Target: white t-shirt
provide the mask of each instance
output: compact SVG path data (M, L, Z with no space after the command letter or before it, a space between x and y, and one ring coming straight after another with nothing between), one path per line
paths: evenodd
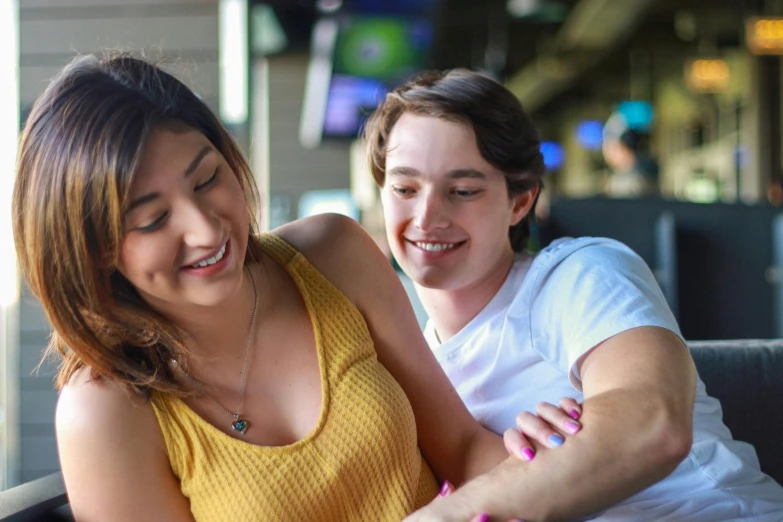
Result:
M601 342L628 329L641 326L660 326L683 337L648 266L630 249L617 241L600 238L567 238L556 241L536 255L519 254L500 291L474 319L447 342L440 343L430 320L424 331L432 350L474 417L497 434L515 426L515 416L522 410L534 411L540 400L555 403L567 395L583 401L576 363L579 357ZM702 380L698 380L694 413L694 439L690 454L669 477L601 514L595 521L635 521L684 520L691 522L734 521L783 522L783 488L761 472L755 450L748 444L733 440L723 421L719 401L707 395Z

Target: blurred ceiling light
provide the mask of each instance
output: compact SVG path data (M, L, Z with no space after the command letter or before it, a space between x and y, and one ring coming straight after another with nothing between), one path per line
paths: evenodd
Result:
M342 0L318 0L317 5L318 10L322 13L327 14L335 13L341 8L343 3Z
M321 142L323 135L323 127L333 64L332 60L333 50L337 39L338 25L334 18L322 18L314 24L311 46L311 56L308 68L299 132L299 138L302 146L309 149L317 147Z
M654 119L654 108L649 102L641 100L627 100L621 102L617 109L617 113L619 113L627 124L628 128L640 132L648 132Z
M594 120L586 120L578 123L576 130L576 136L577 140L582 147L588 150L600 150L603 142L603 125L600 121Z
M729 66L725 60L717 59L696 59L685 62L685 75L686 85L691 91L701 93L718 93L727 91L730 85L731 78Z
M221 120L227 124L242 124L246 122L248 115L248 83L249 69L248 54L249 48L247 34L248 25L247 21L248 9L247 0L220 0L219 9L219 63L220 73L219 110Z
M611 44L620 40L631 32L648 9L653 4L653 0L627 0L621 1L599 0L580 0L574 6L558 34L558 42L564 50L579 48L586 50L598 50L605 49Z
M539 10L540 4L540 0L507 0L507 9L510 15L521 18L533 15Z
M746 42L749 49L752 53L762 55L770 54L775 55L779 55L783 54L783 18L779 17L750 17L746 23Z
M563 147L558 143L551 141L542 141L540 144L540 149L546 168L551 171L560 169L563 165L565 161L565 153Z
M277 17L273 8L267 4L257 4L252 11L252 46L253 54L257 56L264 56L277 53L285 49L288 45L288 39Z

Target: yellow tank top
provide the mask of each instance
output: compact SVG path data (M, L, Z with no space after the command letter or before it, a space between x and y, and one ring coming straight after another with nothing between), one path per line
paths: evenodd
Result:
M398 521L410 512L432 500L438 492L435 478L418 450L415 421L411 406L401 387L378 361L373 342L363 317L355 306L298 252L277 236L265 233L261 238L264 250L286 269L302 294L312 321L321 373L322 407L317 425L307 437L291 445L279 447L258 446L228 436L204 420L179 399L154 393L152 404L162 430L171 465L197 521Z

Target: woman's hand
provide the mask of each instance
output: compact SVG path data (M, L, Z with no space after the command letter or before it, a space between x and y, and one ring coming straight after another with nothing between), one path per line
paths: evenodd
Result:
M565 437L578 433L582 427L578 421L582 413L581 405L573 398L567 397L560 400L559 407L543 401L537 406L536 413L521 412L516 419L518 429L509 428L504 434L505 447L511 455L527 461L532 460L535 456L535 448L532 441L545 447L554 448L563 444ZM443 483L438 496L431 503L405 519L406 522L439 522L452 520L462 522L489 522L492 518L485 513L468 518L455 514L443 504L438 503L442 498L451 495L456 489L447 479Z
M510 454L524 460L531 461L535 456L535 448L531 440L545 447L554 448L563 444L567 436L575 434L581 430L581 425L578 421L582 412L581 405L573 398L567 397L560 400L558 407L546 402L539 403L535 414L526 411L519 414L516 419L517 429L510 428L505 432L503 437L506 448Z

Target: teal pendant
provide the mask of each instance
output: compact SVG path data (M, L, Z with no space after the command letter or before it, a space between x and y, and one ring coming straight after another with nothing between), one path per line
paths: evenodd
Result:
M232 429L242 435L244 435L247 430L249 426L249 421L239 418L231 424Z

